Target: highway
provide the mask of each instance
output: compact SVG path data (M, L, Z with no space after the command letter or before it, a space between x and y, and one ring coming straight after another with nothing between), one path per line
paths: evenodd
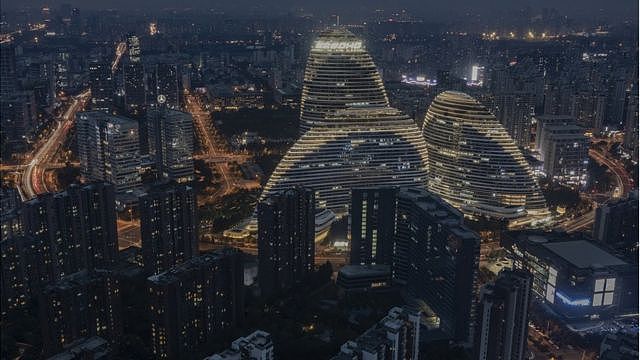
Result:
M39 194L48 192L47 186L44 178L46 170L49 166L49 161L53 160L55 155L65 140L69 131L73 126L75 115L79 110L83 108L90 96L90 90L85 90L84 92L72 98L71 103L57 122L55 129L44 143L34 150L31 160L25 166L20 181L19 191L23 201L33 198Z
M211 115L209 111L203 110L203 106L198 96L186 92L186 111L192 114L197 135L201 145L203 153L194 157L203 160L217 172L222 178L221 186L215 193L208 198L208 202L212 202L218 198L232 193L241 186L238 184L245 181L237 178L229 169L228 164L233 162L242 163L248 159L248 155L242 155L231 153L224 144L226 144L226 140L221 136L217 132L211 121Z
M557 228L569 232L575 232L590 229L595 221L595 208L597 206L609 199L614 199L626 196L633 188L633 180L621 162L600 149L593 147L589 149L589 157L597 163L606 167L614 176L616 184L615 190L611 193L591 195L585 193L584 196L590 195L589 197L594 205L594 209L584 214L573 219L570 219L558 224ZM603 197L608 198L604 201L595 201L598 197ZM611 141L604 139L608 142L607 150L611 145ZM593 142L601 141L603 139L594 139Z
M616 159L610 157L598 150L593 148L589 150L589 156L599 164L606 166L614 175L617 183L617 188L612 197L617 198L624 196L630 192L633 187L633 182L622 163Z

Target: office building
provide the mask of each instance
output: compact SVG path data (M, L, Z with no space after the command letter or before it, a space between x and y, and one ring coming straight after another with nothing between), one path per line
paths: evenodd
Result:
M504 245L513 255L515 268L528 271L533 277L532 293L533 298L549 307L553 312L566 321L575 321L579 322L595 318L603 319L621 315L637 313L638 307L638 272L637 267L620 259L594 243L584 239L579 235L569 235L565 233L549 233L537 231L517 231L505 234L503 238Z
M109 342L103 338L98 336L92 336L92 337L75 341L67 346L65 350L51 357L47 358L47 360L108 360L112 358L113 352Z
M356 188L352 189L350 216L351 220L351 241L350 264L355 265L361 265L380 264L391 265L394 251L395 233L395 222L396 204L398 189L393 187L376 187L374 188Z
M537 115L532 119L536 125L535 144L535 149L539 151L544 147L544 140L543 133L546 126L554 126L575 125L575 120L572 116L566 115Z
M274 192L294 186L307 186L315 190L317 206L329 209L339 216L348 213L351 189L370 186L425 186L426 178L426 145L414 121L396 109L387 107L355 106L350 108L337 111L331 115L327 115L327 125L315 127L305 133L289 150L271 176L263 191L263 198Z
M288 289L305 279L314 269L315 243L315 196L313 190L299 187L275 193L258 203L257 213L258 221L258 236L259 284L263 296L270 297Z
M148 110L147 115L147 119L149 146L149 154L156 165L157 172L160 177L175 181L179 183L188 182L194 180L194 164L193 160L194 146L194 138L193 119L190 114L176 110L167 109L162 103L161 105Z
M94 61L89 64L89 86L91 90L91 108L92 110L108 112L112 111L115 93L115 85L110 62Z
M126 110L134 114L137 114L141 112L146 100L146 94L144 78L144 66L142 62L135 62L131 61L122 65L123 67L124 98Z
M231 347L217 354L205 358L204 360L242 360L246 359L257 360L275 360L274 347L270 334L261 330L257 330L245 337L241 337L231 343Z
M415 360L419 359L420 328L420 313L406 309L395 307L390 309L388 315L356 339L352 341L347 342L341 346L340 353L330 359L335 360L365 360L369 359L386 360L395 360L400 359L411 360Z
M479 325L476 330L475 358L481 360L523 360L527 358L528 318L528 310L530 302L532 277L528 272L521 270L505 270L501 271L496 281L486 285L481 289L477 320Z
M479 236L464 225L462 213L437 196L423 189L409 188L400 190L398 197L396 240L396 259L393 265L394 277L397 282L404 283L406 293L419 303L431 309L432 313L439 319L439 330L448 337L456 341L469 344L473 336L480 242Z
M588 152L590 143L589 139L584 134L584 129L575 125L556 125L546 124L542 129L539 152L541 159L544 163L543 170L547 178L558 183L576 186L585 186L587 181L589 156Z
M82 177L90 181L103 181L111 183L115 186L118 203L128 203L133 196L133 192L141 187L140 166L140 151L138 125L136 121L123 117L111 115L97 111L77 113L77 129L78 155L80 162L80 170Z
M520 226L541 221L550 216L544 198L533 177L533 173L521 152L500 123L476 100L470 96L461 92L447 91L438 95L428 109L423 127L423 131L428 151L428 188L468 216L489 218L508 221L510 226Z
M140 41L137 35L129 35L127 38L127 49L128 53L129 61L133 63L137 63L141 62L141 56Z
M45 354L53 354L58 352L68 345L79 339L95 336L101 337L115 345L121 341L122 331L122 304L119 281L110 271L102 270L88 271L84 270L65 277L45 288L39 302L42 331L43 350Z
M272 174L263 191L262 199L272 193L296 186L307 186L315 190L318 207L327 208L338 215L347 214L350 201L350 190L355 187L362 187L374 185L425 186L426 146L414 121L396 109L389 107L387 97L378 71L360 40L344 28L331 28L321 34L313 44L307 65L302 95L300 122L300 131L304 134L289 150Z
M144 267L147 274L158 274L186 261L198 254L198 222L196 210L196 199L194 190L191 186L174 184L157 184L139 198L139 206L141 226L142 250Z
M196 354L203 349L202 346L209 343L222 333L239 325L243 318L244 308L243 270L241 253L235 249L225 249L197 256L162 273L147 278L149 302L149 313L151 325L151 347L154 357L160 359L180 359L186 354Z
M604 245L616 248L629 249L637 248L639 239L638 232L639 213L638 196L638 191L636 190L629 194L627 198L623 199L613 200L601 205L596 208L595 219L593 230L593 238ZM637 250L633 251L637 253Z
M352 104L364 104L384 107L389 105L388 100L381 77L371 57L365 47L363 41L344 28L338 27L333 27L322 32L313 43L305 70L301 101L300 135L316 126L331 125L331 121L326 120L325 117L336 110L345 108Z
M160 63L155 65L155 92L158 97L162 95L166 100L165 104L168 108L175 109L179 109L183 104L183 93L182 74L180 65L168 63Z

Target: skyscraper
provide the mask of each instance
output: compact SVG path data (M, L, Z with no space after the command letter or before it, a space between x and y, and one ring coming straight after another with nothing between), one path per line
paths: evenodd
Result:
M468 95L460 92L447 91L438 95L429 108L423 126L423 133L426 140L428 152L428 186L430 190L466 214L473 216L480 216L509 221L512 226L534 222L546 218L549 214L544 199L537 184L534 179L532 171L520 151L500 123L477 101Z
M139 198L139 207L141 223L142 250L144 267L147 274L158 274L165 271L174 266L182 263L198 254L198 223L196 211L196 200L193 188L186 185L170 184L158 185L153 186L151 190Z
M263 296L269 297L287 289L306 278L314 270L315 242L315 199L313 190L305 188L293 188L273 194L258 203L258 237L259 283Z
M353 188L350 213L351 219L351 244L350 263L354 265L363 264L361 265L378 264L391 265L394 251L396 216L396 205L398 189L393 187L377 187L373 188Z
M279 164L266 185L262 196L294 186L301 185L313 188L316 192L316 200L319 207L325 207L337 214L344 214L348 211L351 189L358 187L391 185L396 186L425 186L427 175L425 171L426 161L426 146L414 121L394 108L386 107L354 106L347 109L337 111L332 115L327 115L325 125L315 127L305 133L289 150Z
M468 343L472 342L479 256L480 240L479 236L464 225L462 214L437 196L423 189L409 188L400 190L397 203L396 253L392 271L396 282L404 283L406 294L429 307L439 319L439 328L453 340Z
M113 75L111 69L111 64L107 62L96 61L89 64L89 84L91 91L91 108L94 110L109 112L113 104L113 98L115 94Z
M17 87L16 71L15 48L14 42L3 42L0 46L0 99L5 99L13 95Z
M160 63L155 65L155 78L156 92L157 96L163 95L166 99L166 106L173 109L179 109L183 104L183 99L182 76L179 65L170 63Z
M85 337L98 336L106 339L115 344L121 341L122 331L122 305L119 282L112 272L104 270L82 271L72 274L45 288L39 301L43 349L44 353L49 355L59 351L65 346Z
M332 28L320 34L313 44L306 69L302 98L300 119L302 136L289 150L273 173L262 193L262 198L293 186L303 185L314 189L318 206L327 208L338 214L345 214L348 210L351 188L374 185L425 186L426 146L414 121L394 108L389 107L386 94L379 73L361 41L344 28Z
M144 105L146 100L145 96L144 69L143 63L130 61L123 66L124 85L125 99L125 106L127 110L135 114L139 113Z
M81 175L86 179L94 181L106 181L115 185L117 195L121 201L141 185L140 168L140 156L138 130L138 123L133 120L96 111L77 113L78 121L77 126L78 148L78 156L80 160Z
M476 358L480 360L524 360L527 354L528 312L531 296L531 288L532 278L530 274L523 270L503 270L494 283L485 285L480 292L480 300L478 308L478 324L475 345Z
M365 47L363 41L344 28L334 27L322 32L314 42L311 49L304 74L304 82L302 92L300 120L300 133L302 134L311 128L328 124L325 117L336 110L343 109L352 104L364 104L376 106L389 106L388 100L381 77L371 57Z
M195 257L162 273L147 278L149 302L149 313L151 325L151 348L155 358L162 359L177 359L202 350L202 346L210 342L217 336L240 324L243 319L244 309L243 269L241 253L235 249L229 248Z
M625 130L625 135L623 144L625 150L630 156L632 160L638 162L639 158L639 110L639 97L637 93L638 85L636 82L634 89L635 93L630 93L627 108L624 130Z
M156 164L157 171L160 176L180 183L185 182L191 182L194 178L194 166L193 162L194 142L193 119L190 114L176 110L167 109L162 103L158 106L154 107L147 112L147 124L149 132L149 154Z

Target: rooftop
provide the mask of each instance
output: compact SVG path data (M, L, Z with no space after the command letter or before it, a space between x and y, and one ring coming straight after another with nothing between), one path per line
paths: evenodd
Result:
M590 242L585 240L577 240L575 241L570 241L546 243L542 245L550 251L559 256L573 265L579 268L594 268L612 266L626 265L627 263L612 255Z

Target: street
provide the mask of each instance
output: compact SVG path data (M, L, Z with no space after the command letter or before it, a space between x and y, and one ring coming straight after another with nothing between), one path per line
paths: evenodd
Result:
M49 161L53 160L60 147L64 142L68 134L74 123L76 113L84 107L91 94L90 89L85 91L72 98L72 102L57 122L55 129L47 140L42 144L34 149L34 154L29 162L25 164L24 171L20 178L20 185L18 189L23 200L27 200L32 198L39 194L48 192L45 179L46 170L50 165Z

